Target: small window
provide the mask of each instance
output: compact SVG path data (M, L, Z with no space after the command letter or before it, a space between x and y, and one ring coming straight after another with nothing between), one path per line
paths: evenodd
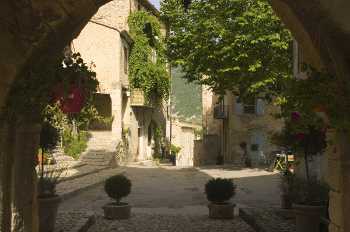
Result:
M128 50L124 45L123 49L124 57L124 73L127 74L128 74Z
M251 99L253 100L245 101L244 104L243 108L244 114L255 114L256 112L256 101L255 99Z

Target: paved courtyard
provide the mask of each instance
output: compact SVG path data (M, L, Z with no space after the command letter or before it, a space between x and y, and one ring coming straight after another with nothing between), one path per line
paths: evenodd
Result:
M233 220L224 221L212 220L208 219L207 201L204 192L204 185L209 178L216 177L234 178L233 179L237 186L237 193L233 200L239 207L270 207L279 205L278 175L258 169L220 168L215 167L182 169L174 167L165 166L159 167L152 167L136 165L130 165L122 168L123 172L132 180L132 192L124 201L129 202L133 207L133 215L130 220L114 221L104 220L102 216L103 213L101 207L110 201L104 192L102 184L98 185L93 188L83 192L63 202L59 209L63 211L81 210L94 212L97 216L97 223L89 230L94 232L103 231L167 231L171 232L182 231L254 231L238 217ZM120 174L120 167L114 171ZM238 210L235 211L237 216Z

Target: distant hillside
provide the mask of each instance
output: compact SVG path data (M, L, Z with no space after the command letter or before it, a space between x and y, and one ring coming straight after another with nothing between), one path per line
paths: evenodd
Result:
M187 81L182 78L183 74L179 68L172 68L172 94L171 99L172 101L173 115L182 120L188 122L193 122L201 124L202 120L202 107L201 90L201 86L196 84L191 83L187 83Z

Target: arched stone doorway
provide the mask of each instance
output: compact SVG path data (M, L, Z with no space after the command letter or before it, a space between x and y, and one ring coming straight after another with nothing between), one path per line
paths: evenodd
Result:
M30 78L28 72L32 65L36 65L57 55L80 31L97 10L101 6L110 0L89 0L35 1L19 1L5 0L0 3L0 12L1 18L0 29L1 33L0 42L0 71L1 75L0 84L0 108L4 107L10 91L16 80L23 78ZM310 61L319 66L323 64L345 82L350 75L350 61L348 57L350 50L348 43L350 37L349 28L350 22L348 13L349 3L345 0L323 0L318 2L298 0L272 0L272 5L285 23L292 31L297 40L304 41L304 46L310 49ZM13 164L20 180L28 178L29 183L33 183L33 162L23 162L27 158L31 160L34 156L39 132L32 121L26 121L26 115L20 115L24 120L19 124L15 125L8 121L1 121L0 127L3 135L1 138L2 180L1 184L6 186L6 190L14 189L18 191L25 189L27 193L21 200L25 206L21 211L16 211L18 228L28 231L37 231L36 220L36 204L34 199L35 193L35 186L29 189L18 182L9 181ZM334 164L339 168L336 179L340 179L341 188L333 192L334 199L331 198L331 208L333 201L333 206L339 214L344 215L350 210L350 199L346 198L350 192L349 158L345 154L350 151L347 140L347 134L341 133L337 136L338 148L338 159L334 160ZM334 232L338 227L344 231L350 231L350 222L343 219L334 225ZM10 207L11 199L11 192L3 193L4 207ZM5 214L5 223L12 218ZM8 223L3 231L10 231ZM24 166L19 166L21 162Z

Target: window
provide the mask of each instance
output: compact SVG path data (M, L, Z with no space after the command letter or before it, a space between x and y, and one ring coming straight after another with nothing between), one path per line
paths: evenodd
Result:
M128 50L124 45L123 49L124 57L124 73L127 74L128 74Z
M244 114L255 114L256 112L256 100L254 99L250 99L252 100L245 101L243 106L243 110Z

